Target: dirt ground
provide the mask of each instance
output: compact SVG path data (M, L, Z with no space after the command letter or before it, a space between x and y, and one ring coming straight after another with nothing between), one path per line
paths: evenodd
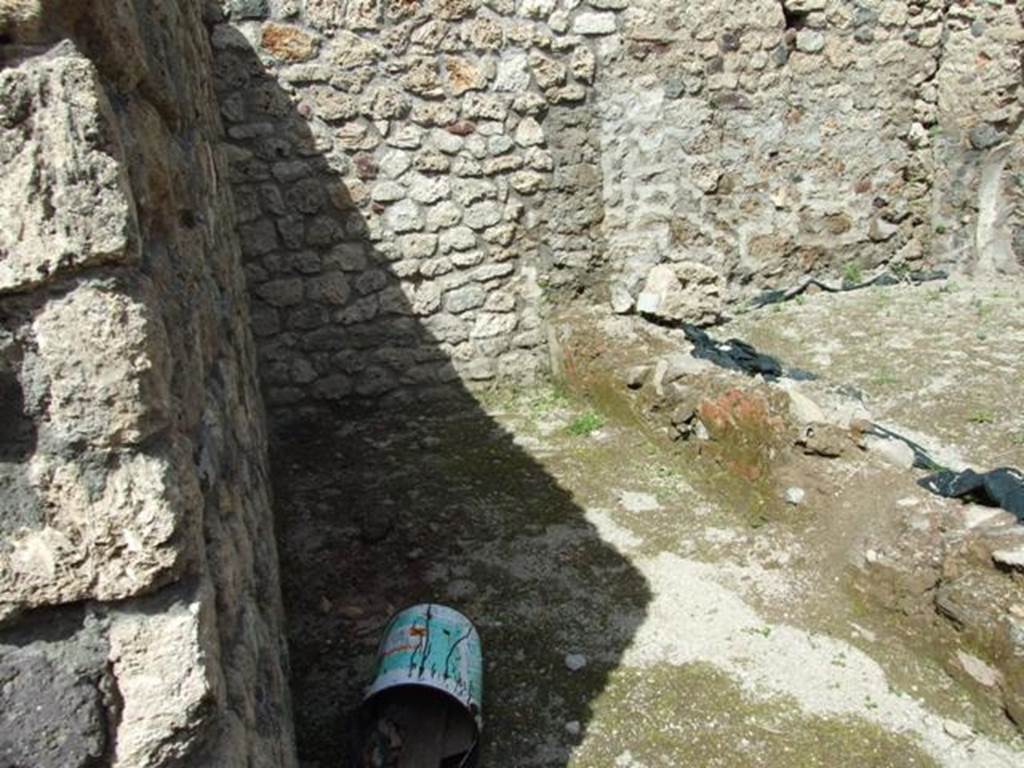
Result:
M667 332L655 344L629 319L607 318L591 325L589 370L607 373L606 387L582 374L565 387L458 397L450 404L293 427L276 436L273 460L300 755L306 768L344 765L348 719L370 679L379 632L393 611L417 601L445 602L472 617L482 634L485 656L483 766L593 766L1015 766L1024 764L1024 740L992 696L952 674L927 632L909 632L906 617L863 598L850 576L869 539L894 534L898 515L961 514L963 503L934 497L914 482L921 475L854 448L835 460L793 453L756 493L738 492L705 455L677 445L630 408L622 367L674 340ZM1002 286L939 284L816 296L745 314L713 334L739 336L782 360L822 376L807 388L854 388L872 418L937 450L949 467L959 460L980 467L1024 464L1024 388L1018 367L1024 348L1024 298ZM790 486L806 492L798 506L780 500ZM750 514L767 493L773 514ZM581 654L586 665L573 671L565 658Z

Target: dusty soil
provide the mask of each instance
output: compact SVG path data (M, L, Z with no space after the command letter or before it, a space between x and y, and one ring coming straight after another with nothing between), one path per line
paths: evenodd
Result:
M392 611L425 599L450 604L475 619L486 647L483 765L490 766L960 766L1015 766L1024 763L1024 741L991 696L951 674L931 639L908 632L906 618L853 590L850 572L868 536L896 534L896 509L923 515L960 509L961 504L932 496L915 484L916 475L855 451L833 460L791 452L773 475L741 487L706 456L672 441L628 407L616 350L641 348L630 321L609 319L588 336L589 369L607 371L606 383L579 375L571 392L554 388L456 399L452 406L300 425L279 435L274 450L279 531L300 751L306 768L344 765L347 719L370 680L376 641ZM743 316L715 334L741 336L794 365L827 373L829 382L860 388L873 415L977 466L1024 463L1021 445L1023 382L1014 372L1024 346L1022 298L993 286L952 289L947 286L820 296ZM782 490L797 484L807 493L798 507L779 501ZM584 654L587 666L570 672L565 655Z

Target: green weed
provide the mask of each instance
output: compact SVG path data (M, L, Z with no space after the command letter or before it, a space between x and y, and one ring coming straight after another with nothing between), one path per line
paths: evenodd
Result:
M593 410L579 416L572 421L567 428L569 433L576 436L585 436L603 427L606 423L604 418Z
M852 284L860 284L863 280L863 272L861 266L855 262L848 262L843 269L843 278L844 282Z

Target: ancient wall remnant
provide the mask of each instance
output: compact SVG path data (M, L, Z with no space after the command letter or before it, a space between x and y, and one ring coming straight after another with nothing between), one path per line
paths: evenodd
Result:
M936 0L748 0L692 4L669 0L450 0L287 3L236 1L213 33L223 114L227 124L265 387L272 405L288 410L305 403L352 403L436 391L455 378L476 382L530 380L547 367L545 318L551 302L582 293L631 312L652 266L665 263L714 270L726 288L708 300L719 303L811 274L836 274L846 268L952 266L984 271L1017 269L1020 258L1021 110L1020 15L1013 3L954 3Z
M885 264L912 270L928 265L988 271L1017 269L1021 258L1019 210L1023 159L1020 125L1024 107L1020 53L1024 32L1016 5L1008 2L964 3L941 0L750 0L693 4L666 0L632 0L622 13L622 33L597 76L609 260L616 267L611 296L619 311L630 311L651 266L663 262L694 262L715 268L729 283L733 298L763 287L790 286L805 273L837 274L850 264L863 271Z
M229 3L227 22L214 29L219 91L231 146L232 172L264 383L270 405L288 409L298 404L364 401L442 390L448 382L533 381L546 367L543 294L549 290L569 294L597 280L604 256L598 126L593 113L591 89L596 67L593 41L618 32L615 13L548 2L449 0L370 2Z
M294 762L263 418L231 193L220 147L222 128L210 85L213 65L200 2L133 3L123 0L95 4L19 3L13 23L4 3L0 57L0 764L23 766L289 766Z

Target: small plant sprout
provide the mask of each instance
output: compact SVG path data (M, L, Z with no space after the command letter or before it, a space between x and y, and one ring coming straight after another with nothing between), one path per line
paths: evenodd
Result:
M860 265L856 262L848 262L843 269L843 281L846 283L855 285L861 283L863 280L863 273Z
M991 411L985 410L979 410L974 412L968 417L968 422L976 424L992 424L995 420L995 416Z
M593 432L602 428L605 424L605 419L599 414L593 411L589 411L579 416L572 421L568 427L569 433L576 436L586 436Z

